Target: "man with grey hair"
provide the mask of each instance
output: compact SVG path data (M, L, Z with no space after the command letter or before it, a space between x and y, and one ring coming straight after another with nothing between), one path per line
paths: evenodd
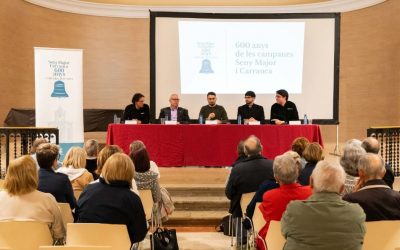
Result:
M380 148L380 144L378 140L373 137L368 137L363 140L361 145L365 150L368 154L369 153L379 154ZM387 163L385 163L385 166L386 172L383 178L383 179L388 186L393 190L394 176L391 166Z
M343 149L343 154L340 160L340 164L343 168L346 174L345 185L344 192L343 190L343 195L353 192L359 178L358 173L358 166L360 157L366 153L364 149L361 146L361 141L356 139L351 140L347 141Z
M97 168L97 157L99 149L99 148L97 140L91 139L90 139L85 142L84 147L85 150L87 155L86 160L86 168L93 176L94 180L98 179L99 176L95 172Z
M359 177L360 175L359 185L360 189L356 192L344 196L343 199L350 202L357 203L363 208L366 215L366 221L393 220L400 220L400 193L392 190L389 187L382 179L386 171L384 165L383 159L378 154L368 153L362 157L361 156L359 167Z
M281 230L283 235L287 240L283 250L292 250L305 249L309 250L336 249L361 250L365 233L365 215L361 207L357 204L350 203L342 200L340 194L344 190L345 172L340 166L324 161L320 161L316 166L310 178L310 184L313 193L307 200L301 201L299 200L290 202L281 220Z

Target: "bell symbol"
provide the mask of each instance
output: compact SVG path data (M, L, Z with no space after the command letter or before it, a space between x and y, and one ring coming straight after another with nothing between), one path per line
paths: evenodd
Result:
M51 95L51 97L69 97L65 90L65 83L62 81L58 81L54 82L54 87L53 91Z
M214 73L211 67L211 61L208 59L204 59L202 62L202 66L200 70L200 73L211 74L209 73Z

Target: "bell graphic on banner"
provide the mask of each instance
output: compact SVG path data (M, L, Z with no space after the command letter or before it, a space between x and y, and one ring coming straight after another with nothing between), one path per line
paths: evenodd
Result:
M65 83L62 81L58 81L54 82L54 87L53 91L51 95L51 97L69 97L67 93L66 92L65 87Z
M208 59L204 59L202 62L202 66L200 70L200 73L204 73L208 74L210 73L214 73L211 66L211 61Z

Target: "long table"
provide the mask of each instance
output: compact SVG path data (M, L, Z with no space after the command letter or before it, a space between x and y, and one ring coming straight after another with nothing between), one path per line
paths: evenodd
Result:
M129 153L129 144L135 140L140 140L144 142L149 153L151 159L161 166L167 167L172 166L230 166L237 156L236 149L240 140L244 140L250 135L254 135L260 138L263 148L263 155L270 159L274 159L278 155L290 150L292 141L296 138L302 136L307 138L313 142L317 142L323 147L322 138L319 125L259 125L261 126L227 124L219 125L198 125L194 124L184 125L159 125L155 124L141 125L110 124L108 127L107 140L107 144L119 145L126 153Z

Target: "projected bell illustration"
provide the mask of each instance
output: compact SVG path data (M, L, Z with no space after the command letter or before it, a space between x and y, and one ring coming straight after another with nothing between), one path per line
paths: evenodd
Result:
M54 82L54 87L53 91L51 95L51 97L69 97L67 93L66 92L65 87L65 83L62 81L58 81Z
M204 59L202 62L202 66L200 70L200 73L207 74L214 73L214 72L211 66L211 61L208 59Z

